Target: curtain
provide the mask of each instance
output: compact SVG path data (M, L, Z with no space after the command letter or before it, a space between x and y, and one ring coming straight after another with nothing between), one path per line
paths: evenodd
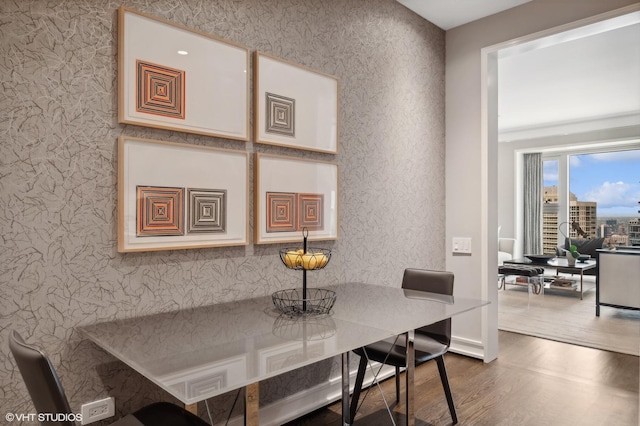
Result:
M542 190L543 180L542 153L530 153L524 155L523 179L524 211L524 254L543 254L542 239Z

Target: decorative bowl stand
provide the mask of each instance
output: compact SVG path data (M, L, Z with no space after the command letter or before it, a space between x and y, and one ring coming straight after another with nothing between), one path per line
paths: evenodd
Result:
M307 271L323 269L329 262L332 254L331 250L320 248L311 248L307 246L308 234L308 228L303 228L303 248L285 248L280 251L280 259L287 268L295 270L302 270L303 276L301 293L299 289L291 289L278 291L272 294L273 303L279 311L289 316L303 316L328 314L335 303L336 296L335 292L327 289L307 288Z

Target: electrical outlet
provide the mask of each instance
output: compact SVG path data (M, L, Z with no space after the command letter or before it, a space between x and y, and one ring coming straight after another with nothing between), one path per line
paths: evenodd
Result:
M115 415L115 403L113 397L110 397L84 404L81 407L82 421L82 425L89 424Z

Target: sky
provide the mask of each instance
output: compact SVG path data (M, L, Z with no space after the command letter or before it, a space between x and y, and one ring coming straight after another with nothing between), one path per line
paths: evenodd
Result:
M578 155L570 156L569 173L570 191L576 195L579 201L597 201L597 217L618 216L627 216L638 217L640 208L640 150ZM545 162L544 172L544 186L557 185L557 162Z

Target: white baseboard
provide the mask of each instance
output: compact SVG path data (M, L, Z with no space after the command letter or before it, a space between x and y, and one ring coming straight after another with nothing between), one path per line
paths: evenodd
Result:
M266 406L261 407L259 413L260 425L269 426L278 426L337 401L341 400L342 381L340 376L279 400ZM394 375L395 371L394 367L384 366L378 376L378 380L382 380ZM244 421L243 416L236 416L229 421L229 426L244 426ZM373 376L368 368L363 383L363 388L368 387L373 381ZM350 389L353 390L357 369L350 372ZM372 363L373 369L377 371L380 364L376 363ZM223 426L225 422L220 422L214 426Z
M484 359L484 344L480 341L463 338L452 336L451 343L449 351L455 353L471 357L480 359Z

